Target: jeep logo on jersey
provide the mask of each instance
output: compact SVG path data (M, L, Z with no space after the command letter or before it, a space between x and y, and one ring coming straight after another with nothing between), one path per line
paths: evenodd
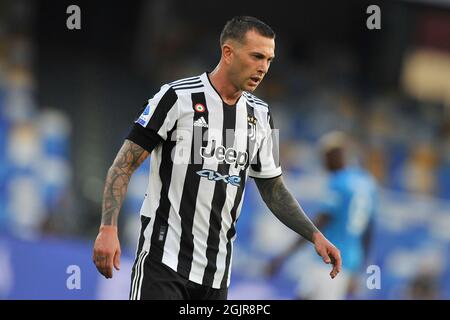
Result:
M210 150L205 150L208 148L204 147L200 147L200 153L203 158L210 158L214 157L217 161L221 162L224 161L228 164L235 164L235 169L239 166L244 168L247 163L248 159L248 153L246 152L237 151L233 148L227 148L227 149L223 146L218 146L216 149L216 140L211 140L211 146Z
M240 186L241 177L235 175L231 176L227 175L223 175L215 171L207 169L206 169L195 172L199 175L199 176L208 178L208 180L213 181L222 181L226 183L228 183L234 186Z

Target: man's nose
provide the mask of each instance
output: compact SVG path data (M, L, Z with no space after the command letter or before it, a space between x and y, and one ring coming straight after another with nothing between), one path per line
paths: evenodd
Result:
M267 73L267 72L269 68L269 63L267 61L263 61L262 63L261 61L261 65L260 63L258 67L258 72L263 74Z

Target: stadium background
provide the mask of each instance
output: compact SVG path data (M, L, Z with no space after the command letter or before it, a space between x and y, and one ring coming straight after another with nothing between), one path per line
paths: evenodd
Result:
M225 21L237 14L255 15L270 25L277 31L276 60L256 95L270 103L276 124L281 130L281 159L287 183L305 209L313 217L325 176L318 159L316 141L321 134L334 129L347 130L360 151L359 160L377 177L381 192L379 211L376 217L375 236L368 261L381 267L381 290L368 290L365 285L368 274L362 269L359 292L352 299L450 299L450 5L445 1L344 1L334 4L328 1L304 1L294 9L290 2L263 3L247 1L217 3L213 1L133 1L129 2L0 0L0 299L126 299L128 294L129 278L138 227L138 213L147 182L148 160L133 177L120 218L120 235L123 253L121 271L108 281L98 274L91 260L93 242L99 226L104 177L140 106L165 82L214 69L220 56L218 38ZM304 249L275 277L267 280L262 273L268 259L295 239L295 235L271 217L251 182L248 189L238 228L230 298L257 299L291 299L294 294L296 272L309 272L302 264ZM72 3L81 7L81 30L68 30L66 9ZM381 9L381 30L368 30L366 7L377 3ZM74 265L81 269L81 289L69 290L66 284Z

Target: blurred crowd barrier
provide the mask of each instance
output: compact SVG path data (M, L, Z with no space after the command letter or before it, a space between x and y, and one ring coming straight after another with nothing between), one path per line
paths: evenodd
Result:
M92 299L101 300L106 299L123 300L128 299L130 284L130 277L133 258L125 251L121 260L121 271L114 274L114 279L109 281L99 274L92 262L91 242L83 240L69 240L56 237L48 237L44 239L22 240L10 236L0 235L0 265L2 272L0 276L0 299L49 299L53 300L68 299Z
M450 202L440 201L427 197L413 197L408 194L384 190L381 195L380 211L375 220L375 233L367 265L360 271L357 289L350 299L450 299L450 237L448 232L450 225ZM135 252L130 248L123 248L120 272L114 271L114 279L107 280L98 273L92 262L92 241L47 236L32 240L19 239L14 236L0 235L0 299L127 299L130 285L130 274ZM232 283L229 295L229 299L295 299L300 273L309 274L308 264L315 253L311 245L307 245L289 260L278 274L273 277L267 277L264 271L270 258L284 249L297 238L295 234L278 222L261 202L255 186L251 182L238 225L238 234L233 261ZM306 211L314 212L320 192L319 186L323 181L315 175L291 179L286 182L298 195ZM370 274L367 269L372 264L381 269L380 289L369 289L366 284Z

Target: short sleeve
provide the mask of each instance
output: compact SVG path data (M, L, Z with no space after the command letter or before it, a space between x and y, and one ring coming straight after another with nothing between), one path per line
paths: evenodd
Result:
M265 133L260 145L257 151L256 156L249 168L249 175L254 178L273 178L282 175L281 167L279 159L279 137L278 130L274 128L273 121L269 112L267 122Z
M171 87L164 85L158 93L145 104L135 120L134 124L127 138L150 152L151 152L156 145L168 138L168 134L175 124L178 118L177 103L177 95Z

